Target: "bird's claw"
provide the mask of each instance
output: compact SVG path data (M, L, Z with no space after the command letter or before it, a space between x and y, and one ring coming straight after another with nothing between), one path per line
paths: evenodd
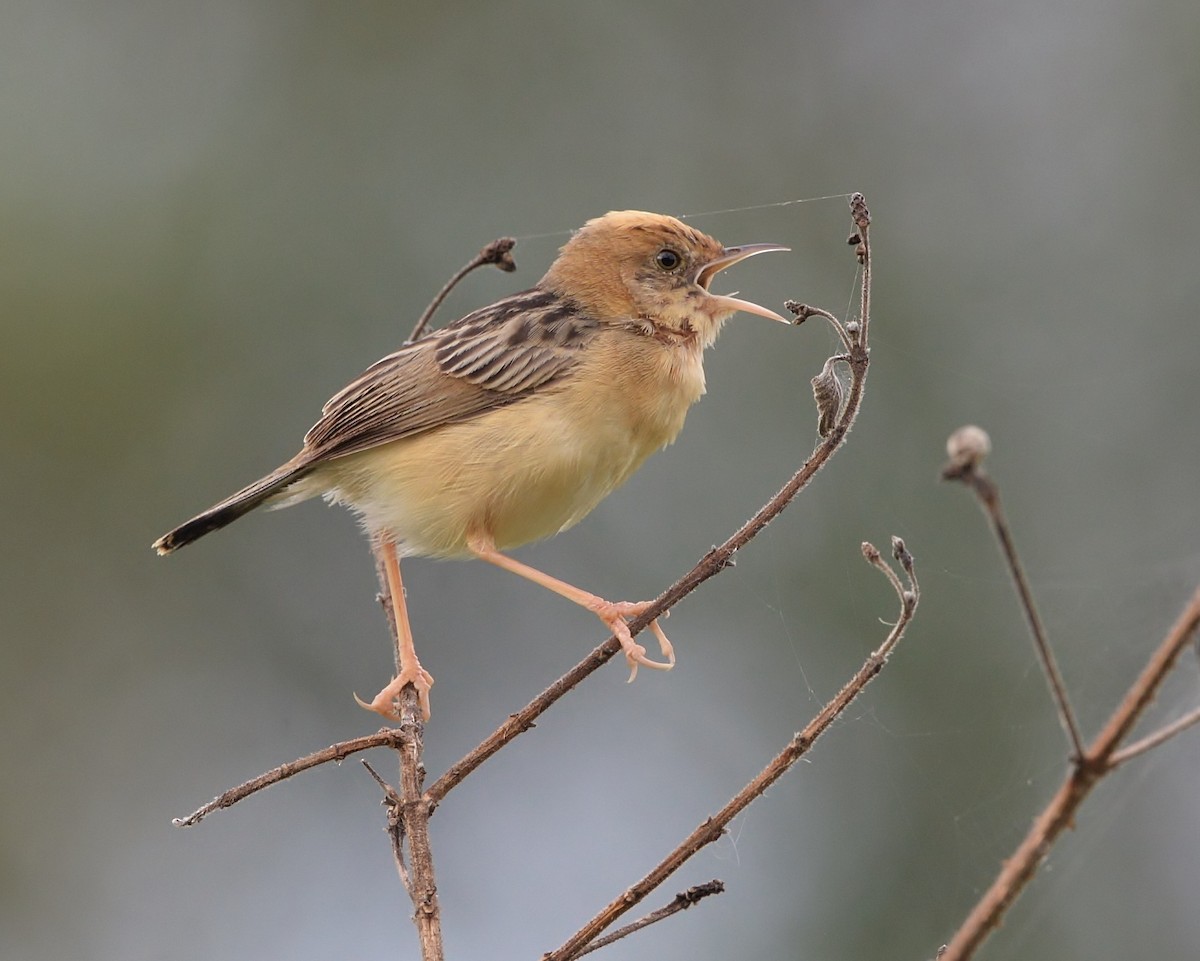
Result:
M377 713L389 720L397 722L401 720L396 700L405 686L412 684L416 690L423 720L428 721L430 717L430 701L429 694L434 682L433 677L418 664L414 667L403 669L369 704L354 694L354 698L360 707Z
M638 616L650 608L652 602L611 602L599 600L591 608L613 633L620 643L631 672L627 683L634 682L640 665L657 670L671 670L675 664L673 646L661 628L656 617L648 626L658 641L664 661L655 661L646 656L646 647L634 642L625 618Z

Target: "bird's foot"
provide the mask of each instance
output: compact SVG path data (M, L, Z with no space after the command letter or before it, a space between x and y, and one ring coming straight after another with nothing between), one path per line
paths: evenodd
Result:
M627 618L639 616L649 608L652 602L610 602L597 598L595 602L587 605L617 637L631 670L629 682L635 680L639 666L660 670L670 670L676 664L673 646L661 628L656 617L648 626L658 641L665 662L655 661L647 657L645 647L635 642L628 628Z
M405 686L412 684L417 692L423 720L428 721L430 717L430 703L429 694L434 682L433 677L418 664L403 669L369 704L354 694L356 701L360 707L375 712L392 721L401 720L396 700Z

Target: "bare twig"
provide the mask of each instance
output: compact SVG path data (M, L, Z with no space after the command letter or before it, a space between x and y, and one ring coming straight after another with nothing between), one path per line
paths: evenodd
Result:
M724 883L717 878L706 883L694 886L679 894L667 905L609 934L595 940L579 953L579 957L588 954L617 941L639 930L689 908L706 897L725 892Z
M423 717L417 692L413 685L407 685L401 692L401 711L400 730L407 733L399 750L401 772L399 818L403 835L407 840L411 863L411 875L408 887L414 909L414 917L421 943L423 961L443 961L444 956L433 858L429 840L428 825L432 807L422 793L425 771L422 761L423 741Z
M367 750L380 747L398 747L402 734L397 728L384 728L370 735L339 742L295 760L278 766L225 792L187 816L173 819L174 826L181 827L193 826L215 811L230 807L249 796L299 773L329 762L339 762L352 755Z
M387 812L387 830L398 875L405 890L412 898L413 888L404 855L404 838L405 834L402 801L395 789L382 778L366 760L361 759L363 766L380 787L384 794L383 804Z
M510 237L502 237L493 241L480 250L475 257L456 272L433 299L422 314L406 342L412 343L421 337L434 313L455 286L468 274L475 269L484 265L493 264L505 272L512 272L517 268L511 252L517 241Z
M941 961L966 961L1000 923L1003 916L1032 878L1058 836L1073 823L1076 812L1097 782L1124 760L1115 749L1149 704L1180 653L1200 627L1200 589L1197 590L1101 732L1081 755L1048 805L1035 819L1027 834L1010 858L1006 860L992 885L975 906L940 956Z
M1118 766L1157 747L1200 722L1200 709L1195 709L1151 734L1120 750L1113 753L1109 760L1109 767Z
M802 731L798 732L775 758L716 814L703 821L691 834L644 877L621 894L556 950L544 956L543 961L571 961L615 920L642 900L699 850L720 838L729 822L784 774L802 757L880 671L914 615L919 599L919 586L914 576L911 556L898 538L893 538L894 550L901 557L909 582L906 589L902 584L897 592L900 602L900 615L885 640L846 684L818 713ZM878 556L878 550L866 543L862 552L872 564L878 566L871 555Z
M1200 721L1200 711L1194 711L1123 750L1117 749L1145 711L1177 659L1200 627L1200 588L1195 593L1103 729L1086 748L1082 747L1062 682L1049 649L1000 507L997 487L979 468L990 449L990 440L979 427L967 427L953 433L947 445L951 460L943 470L943 478L963 481L979 496L1010 567L1020 601L1035 635L1035 641L1059 708L1060 720L1070 733L1075 746L1071 767L1058 791L1037 817L1013 855L1005 861L997 877L938 956L943 961L966 961L1000 923L1005 913L1036 874L1037 869L1060 834L1073 823L1077 811L1097 783L1125 761L1142 754Z
M394 747L399 757L400 771L399 798L393 791L388 800L388 827L398 871L413 903L415 923L420 941L423 961L443 961L444 956L433 858L429 840L428 823L433 807L423 793L424 780L423 749L424 720L418 692L413 684L407 684L397 698L399 706L398 736ZM383 556L378 544L374 544L380 590L378 599L385 613L393 642L396 671L400 670L400 637ZM404 847L406 840L412 869L405 870Z
M980 428L971 426L962 428L950 437L947 446L951 459L943 469L943 479L960 481L974 492L990 522L1009 570L1059 715L1060 722L1069 741L1073 758L1081 758L1085 749L1062 676L1050 646L1001 506L998 487L982 469L982 461L990 448L990 441Z

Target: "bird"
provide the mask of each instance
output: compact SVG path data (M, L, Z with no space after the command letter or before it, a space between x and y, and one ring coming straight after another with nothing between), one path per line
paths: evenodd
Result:
M645 612L650 602L612 602L516 560L505 552L571 528L632 475L650 455L675 441L689 409L705 391L703 357L729 317L740 311L789 324L771 309L709 289L715 274L756 254L790 249L774 243L729 246L669 215L626 209L591 219L572 234L539 282L403 345L378 361L327 401L296 455L273 471L165 534L151 546L166 555L262 506L279 509L319 496L352 509L371 540L385 575L398 633L399 674L370 702L359 705L398 721L397 697L407 684L414 684L423 716L429 720L432 677L417 660L400 572L401 557L478 558L533 581L596 614L619 641L633 679L639 666L668 670L675 662L672 646L655 618L649 625L665 660L653 661L631 635L626 620Z

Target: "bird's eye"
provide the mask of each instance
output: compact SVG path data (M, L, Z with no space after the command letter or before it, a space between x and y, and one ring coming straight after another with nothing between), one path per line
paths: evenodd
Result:
M676 269L682 262L682 258L678 252L670 248L662 248L655 256L655 262L659 268L665 271L671 271Z

